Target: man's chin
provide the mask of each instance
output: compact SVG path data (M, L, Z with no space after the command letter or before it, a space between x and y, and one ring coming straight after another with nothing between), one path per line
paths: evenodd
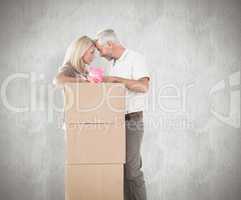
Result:
M104 56L103 56L106 60L110 61L114 59L112 57Z
M114 59L112 57L108 57L107 60L110 61Z

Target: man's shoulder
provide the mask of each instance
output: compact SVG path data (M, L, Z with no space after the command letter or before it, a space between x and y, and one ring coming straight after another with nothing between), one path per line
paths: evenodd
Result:
M133 62L131 63L135 62L134 63L138 62L138 63L142 62L140 63L145 63L146 60L144 55L141 53L137 51L131 50L130 49L128 53L129 57L129 60Z
M144 58L144 55L141 53L137 51L128 49L128 54L127 54L129 58L138 59Z

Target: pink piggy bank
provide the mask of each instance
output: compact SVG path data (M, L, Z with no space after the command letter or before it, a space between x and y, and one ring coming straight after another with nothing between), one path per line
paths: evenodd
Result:
M99 83L103 82L104 72L104 68L100 67L96 68L98 67L89 67L88 70L89 74L88 75L88 79L87 77L88 81L90 81L92 83Z

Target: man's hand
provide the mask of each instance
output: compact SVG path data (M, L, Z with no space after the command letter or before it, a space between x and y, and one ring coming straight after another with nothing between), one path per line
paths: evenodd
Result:
M104 76L103 79L104 82L109 82L113 83L117 82L117 77L113 76Z
M137 80L129 79L113 76L105 76L104 78L104 82L120 83L124 84L127 89L131 90L131 91L144 93L148 91L149 87L149 77L144 77Z

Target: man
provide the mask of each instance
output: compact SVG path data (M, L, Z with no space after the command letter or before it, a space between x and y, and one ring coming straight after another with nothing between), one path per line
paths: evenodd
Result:
M126 162L124 166L124 184L125 200L146 200L146 190L144 176L142 170L141 145L144 132L143 123L143 113L145 100L144 99L144 95L148 90L150 77L146 67L145 60L141 54L125 48L118 39L115 32L111 28L97 33L95 45L101 56L110 61L113 61L109 74L110 76L105 77L105 82L114 82L123 83L127 89L125 122L126 126Z

